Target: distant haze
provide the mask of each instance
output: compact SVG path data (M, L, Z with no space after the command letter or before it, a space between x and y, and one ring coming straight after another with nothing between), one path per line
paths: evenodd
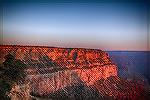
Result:
M46 46L65 47L93 48L97 49L108 50L132 50L139 51L148 50L148 30L147 23L148 25L147 14L147 6L143 3L97 3L99 4L91 3L92 4L86 3L8 3L10 4L4 3L1 8L1 17L3 18L1 22L1 28L3 31L1 34L1 44L30 45Z

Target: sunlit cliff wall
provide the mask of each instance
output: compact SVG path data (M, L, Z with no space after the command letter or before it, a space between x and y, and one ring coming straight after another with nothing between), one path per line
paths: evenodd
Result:
M16 59L19 59L25 63L28 67L26 70L27 75L26 80L30 81L31 83L32 88L31 92L32 91L39 94L48 94L48 93L56 91L65 87L74 85L83 84L88 85L86 86L92 85L98 80L103 79L101 78L106 79L111 76L117 76L117 66L113 63L111 61L108 55L108 54L101 50L88 49L78 48L57 48L43 47L23 46L0 46L0 63L1 63L5 60L4 57L9 53L15 56Z

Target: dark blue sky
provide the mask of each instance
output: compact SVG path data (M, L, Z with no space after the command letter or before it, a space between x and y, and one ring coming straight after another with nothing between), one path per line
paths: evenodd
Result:
M147 25L148 22L147 17L147 9L145 5L141 3L119 3L115 2L107 3L109 2L104 2L100 3L11 3L7 4L7 2L3 7L3 20L2 27L3 31L2 38L2 43L5 44L33 45L55 46L64 47L74 47L95 48L99 48L105 50L147 50L147 30L148 32Z

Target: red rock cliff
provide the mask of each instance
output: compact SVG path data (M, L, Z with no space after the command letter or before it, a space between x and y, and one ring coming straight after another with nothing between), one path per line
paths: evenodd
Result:
M78 48L56 48L52 47L52 48L48 47L44 47L24 46L0 46L0 63L4 62L4 57L9 53L15 56L16 59L20 59L21 61L25 62L27 66L29 66L27 70L26 69L27 76L27 80L30 80L34 89L32 91L42 94L47 93L49 93L53 91L57 91L58 89L73 85L80 83L83 83L89 86L89 85L93 85L95 81L102 79L106 79L111 76L117 76L117 66L113 63L111 61L107 53L101 50L88 49Z

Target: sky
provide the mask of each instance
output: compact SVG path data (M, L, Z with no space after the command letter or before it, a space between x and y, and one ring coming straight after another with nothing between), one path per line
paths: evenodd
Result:
M143 51L148 50L148 15L146 6L142 3L120 3L115 2L107 3L109 2L95 3L42 3L6 3L1 6L1 39L1 44L10 45L17 45L46 46L61 47L74 48L72 47L79 48L87 48L107 50L122 50Z

